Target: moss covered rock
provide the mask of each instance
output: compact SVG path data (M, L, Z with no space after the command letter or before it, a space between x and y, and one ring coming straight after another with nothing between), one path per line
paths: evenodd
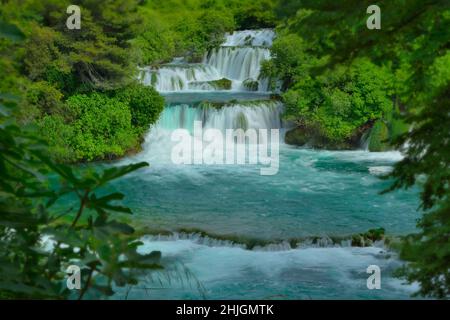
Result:
M259 82L255 80L249 78L249 79L244 80L243 84L246 89L250 91L258 91L259 87Z
M309 138L307 133L306 133L304 129L300 128L296 128L286 132L285 139L285 143L292 145L302 146L308 143Z
M337 141L328 139L321 135L319 131L313 128L305 127L298 127L287 132L285 136L285 143L291 145L302 146L307 145L313 148L319 149L336 150L352 150L358 148L358 140L352 137L348 139L341 141Z
M385 238L385 229L383 228L378 228L376 229L371 229L365 233L356 234L352 235L352 240L351 245L353 246L362 247L371 246L376 241L384 240Z
M389 146L388 142L389 138L389 130L386 124L382 120L378 120L374 125L372 129L371 130L369 141L369 151L374 152L380 152L389 150Z
M208 85L215 89L216 90L231 90L232 86L232 81L228 79L224 78L221 78L223 79L208 81L202 81L192 82L191 85L196 86L196 87L204 85Z
M219 80L210 81L212 85L216 87L216 89L223 90L230 90L232 86L232 81L228 79L224 78L223 78Z

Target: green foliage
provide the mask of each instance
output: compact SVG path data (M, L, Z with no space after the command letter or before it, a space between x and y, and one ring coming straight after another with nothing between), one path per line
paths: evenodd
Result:
M340 142L350 139L353 135L358 134L358 129L364 125L382 117L392 109L392 103L389 96L392 86L389 74L385 69L378 67L366 60L359 60L349 66L339 66L317 77L312 77L307 81L302 81L297 83L283 95L286 106L286 116L309 128L321 137L330 141Z
M450 229L448 220L450 209L448 194L444 199L436 202L436 209L426 214L419 220L418 227L422 229L420 233L407 236L403 241L400 257L405 260L411 262L402 268L396 271L397 275L405 279L411 283L416 282L420 282L420 288L416 295L431 296L440 299L447 299L450 295L450 277L448 265L450 257L448 236Z
M157 65L164 62L169 62L173 56L184 56L193 61L199 61L207 50L216 47L222 43L225 32L230 32L236 29L256 29L276 26L276 18L273 11L277 0L261 0L257 1L249 0L172 0L168 1L148 0L141 10L141 14L147 18L144 22L143 31L132 42L136 50L140 53L141 59L140 63L147 65Z
M174 30L181 35L182 41L178 42L177 52L184 52L183 56L187 56L193 61L199 61L207 50L218 45L223 41L225 32L233 30L234 26L233 17L225 12L220 14L212 11L210 12L206 12L197 17L191 15L187 15L174 26Z
M326 64L320 64L313 71L314 76L323 77L328 74L330 68L351 63L354 59L367 58L374 64L387 68L394 79L392 96L393 106L392 111L382 115L391 122L388 126L395 147L404 151L406 157L396 165L390 177L395 181L388 191L418 185L421 190L421 204L424 214L418 224L419 232L406 238L400 256L408 262L398 274L410 282L420 282L420 295L447 299L450 295L449 215L450 211L450 145L450 106L449 102L450 90L450 51L450 3L444 0L422 1L380 1L376 4L382 8L382 31L368 30L361 15L367 9L367 3L355 0L336 3L328 1L305 0L301 2L293 0L281 0L277 9L278 16L286 19L286 32L295 34L302 38L310 49L308 53L320 58L326 57ZM285 95L288 104L302 106L302 96L296 92ZM396 115L399 111L407 116L399 123ZM378 124L378 130L385 137L387 129ZM375 97L367 96L369 103ZM310 90L321 90L315 86Z
M110 98L105 95L96 93L89 95L75 95L69 98L66 106L71 118L69 123L64 123L64 119L59 116L47 116L38 122L42 133L50 145L50 149L55 157L61 161L68 162L88 161L102 159L108 159L118 156L124 155L126 151L136 146L137 136L132 126L132 116L129 108L127 104L116 99Z
M247 80L244 80L243 84L246 89L250 91L258 91L259 83L258 81L250 79L245 79Z
M176 52L176 40L174 31L164 24L156 15L152 15L148 20L144 31L134 39L132 41L133 46L139 53L140 59L139 63L142 65L158 65L165 62L169 62Z
M382 120L378 120L371 129L369 141L369 151L374 152L387 151L388 147L387 143L389 138L389 131L387 126Z
M50 78L52 70L57 70L65 76L57 78L58 82L53 84L65 92L70 93L95 89L108 89L116 87L128 82L132 71L134 59L126 52L129 47L128 41L134 36L130 25L137 22L132 13L137 8L128 8L128 6L137 6L137 2L131 1L110 1L106 4L89 1L82 1L79 5L83 8L82 17L82 28L78 30L68 30L63 22L66 18L66 9L69 3L65 1L56 3L52 1L44 1L34 6L29 1L23 6L34 9L37 15L45 18L41 21L36 22L30 21L27 27L30 31L31 36L25 45L25 53L24 64L30 79L50 81L55 80L54 76ZM65 78L75 77L78 81L69 83L76 87L68 87ZM127 3L126 7L121 3Z
M151 87L147 87L139 84L135 84L122 89L118 90L115 96L118 100L128 105L131 113L131 119L132 125L143 131L147 130L149 126L157 121L164 107L164 99Z
M248 3L244 3L241 8L236 9L236 22L240 29L249 29L268 28L272 28L276 26L277 19L276 18L273 10L275 6L275 1L267 0L260 1L252 1Z
M0 93L0 197L0 297L5 298L59 299L70 298L83 299L86 295L106 297L114 294L114 287L136 284L139 275L138 271L159 268L160 251L144 255L138 254L137 249L141 243L135 238L133 228L113 218L114 213L130 214L131 210L116 203L124 198L122 193L105 194L98 192L111 181L149 164L143 163L121 167L114 167L101 172L90 170L78 172L67 166L56 164L49 159L47 147L38 139L36 132L22 129L15 124L15 120L12 116L20 99L12 95ZM82 288L75 295L66 287L67 269L71 265L77 265L81 270ZM61 211L55 208L55 203L71 193L79 200L77 208L66 208ZM58 175L59 183L50 183L49 174ZM80 102L90 102L82 97L78 97ZM66 221L68 215L72 221L69 225Z
M51 109L45 108L47 99L40 99L38 105L42 116L36 120L43 138L48 142L52 157L62 162L71 163L82 161L87 161L107 159L113 159L124 155L130 150L137 149L142 134L147 131L150 125L156 122L164 106L164 99L152 88L138 84L134 84L124 88L105 93L99 93L72 95L61 107Z
M231 90L232 86L232 81L226 78L221 78L223 79L209 81L203 82L210 85L216 89L217 90ZM196 82L199 83L201 82Z
M37 121L37 125L39 129L39 132L44 140L48 143L48 148L51 158L59 162L70 163L76 162L75 150L72 148L73 144L72 140L75 134L75 130L74 127L66 123L65 119L60 115L46 115Z
M308 45L299 35L280 32L274 42L271 51L272 59L264 62L262 72L266 76L273 80L280 79L283 81L283 85L282 89L285 90L297 83L302 82L307 82L310 76L309 71L313 66L316 66L320 63L318 58L308 53Z
M353 148L358 145L359 137L376 120L391 114L393 109L392 96L394 92L395 83L388 67L379 67L368 59L360 59L351 63L339 64L318 74L317 70L322 70L329 61L329 57L320 55L310 43L295 33L290 33L289 29L280 31L279 36L275 41L272 50L273 59L263 64L263 74L273 80L282 80L283 98L286 105L285 117L295 121L302 131L301 139L290 139L290 142L299 141L308 141L312 146L321 148L342 149ZM293 138L292 134L288 137Z
M352 235L352 246L364 247L367 246L372 246L375 241L380 241L385 239L385 229L383 228L379 228L375 229L371 229L364 233L356 234Z
M20 41L24 39L24 35L20 29L16 26L12 24L4 22L5 21L0 21L0 38L4 39L8 39L14 41Z
M389 120L389 137L390 139L389 144L393 144L391 143L400 136L406 133L409 129L409 125L401 118L397 117L394 117Z
M28 89L26 97L26 102L31 105L36 107L40 111L40 116L44 115L59 114L63 114L63 94L58 90L44 81L39 81L31 84Z

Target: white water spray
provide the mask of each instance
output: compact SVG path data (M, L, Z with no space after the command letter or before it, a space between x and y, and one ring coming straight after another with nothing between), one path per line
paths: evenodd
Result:
M239 31L226 35L223 45L205 54L202 63L185 63L179 59L175 59L172 63L164 65L157 69L153 68L141 68L139 78L145 85L153 86L159 92L213 91L223 90L242 91L252 91L265 92L269 91L269 81L260 76L262 62L271 58L269 48L272 44L275 34L273 30L267 29L261 30L251 30ZM231 81L231 88L218 87L213 81L227 79Z

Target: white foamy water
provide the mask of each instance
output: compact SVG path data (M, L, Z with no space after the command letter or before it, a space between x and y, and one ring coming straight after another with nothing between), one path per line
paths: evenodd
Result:
M275 32L271 29L263 29L259 30L252 30L236 31L230 34L226 34L226 40L223 46L263 46L268 47L272 46L273 40L275 37Z
M161 249L167 269L154 277L141 282L142 287L150 288L159 283L156 292L134 288L128 298L176 299L205 297L213 299L318 298L393 298L408 298L414 287L404 286L390 275L402 263L380 244L367 248L353 248L349 240L336 244L329 237L365 232L371 228L384 227L389 234L402 234L413 231L417 206L412 195L389 194L381 197L378 193L387 186L377 176L386 172L403 157L400 152L334 151L304 149L281 145L279 173L269 179L258 174L256 167L235 165L174 165L170 154L175 144L170 137L176 129L186 129L193 137L194 122L201 121L204 129L216 129L222 133L228 129L244 128L261 129L282 129L287 126L280 119L282 104L271 101L249 102L256 93L244 92L249 89L242 84L248 79L258 81L258 91L268 91L268 79L261 79L261 63L270 58L269 48L275 35L272 30L251 30L228 34L222 46L206 54L202 63L188 64L179 59L159 69L142 69L140 77L145 84L152 85L160 92L177 92L164 95L172 98L157 122L148 133L141 153L123 162L148 161L151 167L128 176L119 185L131 195L130 206L136 209L143 222L164 230L201 229L213 234L240 235L252 238L283 239L314 237L314 241L302 243L297 249L293 249L288 241L275 241L269 245L248 250L243 245L196 235L180 235L145 238L141 253ZM382 272L382 290L368 290L366 286L366 267L372 264L380 265ZM210 82L226 78L232 81L231 92L213 93L220 90ZM232 101L221 107L199 101ZM227 99L217 100L215 96L226 95ZM248 97L247 102L239 101L243 95ZM203 148L194 152L204 152Z
M242 47L220 47L207 54L204 59L204 63L213 67L224 77L233 80L243 81L249 79L255 81L259 80L260 71L262 61L270 59L270 53L269 49L264 48ZM267 91L267 88L261 88L261 91Z
M217 89L207 82L221 79L221 75L219 74L218 70L211 66L199 64L185 65L178 65L174 64L165 66L157 70L149 68L145 68L141 69L140 78L145 85L152 86L159 92L188 91L209 90L213 91Z
M172 142L172 134L174 130L183 129L188 130L192 135L195 121L201 121L204 129L218 129L223 135L227 129L282 129L283 124L280 117L282 110L282 103L271 101L255 101L257 102L235 103L227 104L220 108L210 107L202 107L186 104L182 104L166 107L160 117L157 123L152 127L147 136L143 147L144 151L132 159L125 160L128 161L147 161L153 164L164 164L172 166L172 160L171 156L172 148L178 143ZM246 152L247 150L238 148L236 152ZM202 148L206 148L209 145L205 143ZM234 148L234 145L230 145L226 148ZM203 153L204 149L198 150L198 152Z
M388 174L392 172L393 168L392 166L371 166L373 167L369 167L369 171L372 175L381 176Z
M149 277L142 281L141 287L152 287L157 290L142 291L139 286L129 291L128 298L137 299L151 298L156 299L184 299L188 298L225 299L272 299L279 298L302 299L348 299L407 298L416 290L418 286L405 286L391 275L392 271L400 265L392 254L384 249L375 247L361 248L306 248L277 251L246 250L235 246L212 246L196 243L191 240L172 240L166 241L144 240L144 245L138 249L140 253L147 253L159 249L163 255L163 261L168 261L171 266L177 263L183 267L176 272L169 266L157 276ZM382 290L368 290L366 284L368 275L366 271L367 267L374 264L380 266L382 272ZM120 291L115 298L120 298L122 293Z
M265 79L260 76L261 65L263 61L270 59L270 52L269 48L272 44L273 39L275 35L273 30L267 29L261 30L252 30L240 31L226 35L226 39L222 46L206 53L201 64L189 64L178 58L171 63L157 68L140 68L139 80L146 85L153 86L158 92L184 92L207 91L229 90L234 91L250 91L267 92L269 89L269 80ZM231 81L231 88L221 88L211 82L223 79L227 79ZM245 81L248 83L257 83L259 87L245 85Z

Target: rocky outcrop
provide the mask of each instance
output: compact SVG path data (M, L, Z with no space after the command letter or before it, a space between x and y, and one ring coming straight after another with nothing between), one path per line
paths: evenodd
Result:
M358 131L351 137L345 140L341 141L334 141L322 136L318 131L307 127L297 127L287 132L285 136L285 143L291 145L302 146L306 146L319 149L336 150L352 150L360 148L361 143L360 142L362 133Z
M195 86L208 85L216 90L231 90L232 86L232 81L228 79L224 78L221 78L223 79L208 81L201 81L191 82L191 86Z
M252 91L258 91L259 87L259 82L250 78L243 81L243 85L247 90Z

